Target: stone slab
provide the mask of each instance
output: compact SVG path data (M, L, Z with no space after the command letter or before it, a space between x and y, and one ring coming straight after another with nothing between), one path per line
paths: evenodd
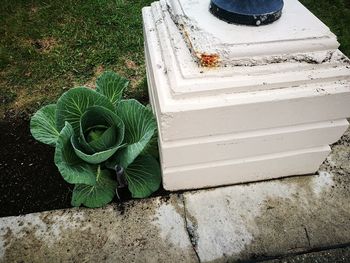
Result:
M138 262L198 262L185 228L183 203L173 195L167 200L159 198L128 202L124 206L110 205L105 208L95 209L72 209L30 214L24 216L0 218L0 262L6 263L13 262Z
M284 127L272 129L257 130L255 131L204 137L168 142L164 142L160 140L161 148L160 152L164 170L165 168L175 167L226 160L232 160L261 155L315 147L322 145L328 145L337 141L345 132L349 124L346 119L340 120Z
M310 174L314 174L330 152L329 145L321 147L271 154L233 160L217 161L203 164L199 164L177 167L165 168L162 170L163 182L163 187L167 190L174 191L176 190L206 188L210 187L234 184L272 179L295 175Z
M341 141L333 147L332 153L321 167L317 176L306 176L289 178L245 185L240 185L204 191L190 192L184 194L187 218L192 234L192 241L202 262L234 262L238 260L258 260L323 249L350 244L350 164L349 160L350 152L350 129Z

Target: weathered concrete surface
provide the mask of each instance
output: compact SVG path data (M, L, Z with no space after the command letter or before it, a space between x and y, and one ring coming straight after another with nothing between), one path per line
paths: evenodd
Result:
M244 185L240 185L203 191L185 193L184 197L188 226L192 235L192 241L202 262L225 262L229 260L251 260L302 252L314 249L350 243L350 151L349 142L350 134L349 129L339 143L333 146L332 153L321 167L318 176L304 176Z
M172 15L172 17L179 29L186 37L189 49L193 50L194 55L200 57L201 54L217 54L220 59L220 65L247 65L255 59L263 64L263 59L258 60L258 57L265 57L265 63L274 59L279 56L285 59L294 53L295 57L302 54L306 57L310 57L310 53L321 50L324 51L323 55L319 54L321 61L326 57L326 50L338 48L339 44L337 43L336 38L324 24L300 3L295 0L290 0L284 1L283 15L277 24L267 27L243 27L239 25L231 24L225 22L213 16L207 9L210 4L210 0L193 1L183 0L166 0L167 5L166 7ZM306 56L305 52L309 52Z
M266 263L331 263L348 263L350 258L350 247L346 247L344 248L333 249L329 250L316 252L298 255L293 256L281 259L270 260L268 261L263 261Z
M126 203L125 207L115 206L110 206L100 209L73 209L31 214L19 217L0 218L0 262L115 262L196 262L197 259L186 232L184 224L182 203L174 195L166 200L159 198Z

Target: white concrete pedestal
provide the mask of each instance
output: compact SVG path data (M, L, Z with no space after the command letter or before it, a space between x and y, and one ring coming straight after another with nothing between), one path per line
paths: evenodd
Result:
M143 9L146 63L151 104L158 120L159 142L164 188L168 190L190 189L269 179L300 174L314 173L330 152L329 144L336 142L349 126L346 118L350 116L350 76L349 61L338 49L339 45L334 34L319 20L296 0L286 0L282 17L273 24L259 27L252 27L229 24L214 17L208 10L209 0L161 0Z

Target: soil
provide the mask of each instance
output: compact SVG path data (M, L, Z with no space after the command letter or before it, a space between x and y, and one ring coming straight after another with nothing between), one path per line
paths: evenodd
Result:
M5 119L0 121L0 141L1 145L0 158L0 217L13 216L35 212L67 208L71 207L70 203L72 192L74 186L64 181L57 168L54 163L54 148L36 141L31 135L29 128L29 122L28 117L5 117ZM123 202L131 199L131 195L127 188L117 190L121 199L116 198L112 201L119 203L123 207ZM151 196L163 196L168 195L168 192L161 188Z
M55 209L70 207L71 194L73 187L64 181L53 161L54 152L54 148L36 141L31 135L29 129L29 120L21 118L7 120L0 121L1 150L0 155L0 217L16 215Z

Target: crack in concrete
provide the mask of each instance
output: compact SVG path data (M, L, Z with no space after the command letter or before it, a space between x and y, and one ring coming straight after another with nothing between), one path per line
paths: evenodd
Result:
M305 230L306 237L308 241L308 246L311 247L311 244L307 229L308 228L304 227L304 232Z
M179 198L183 204L183 208L184 220L186 231L187 234L193 249L199 263L200 261L201 263L200 257L198 253L198 233L197 235L196 228L197 228L196 224L191 221L190 220L187 212L185 200L183 195L181 194L180 193Z

